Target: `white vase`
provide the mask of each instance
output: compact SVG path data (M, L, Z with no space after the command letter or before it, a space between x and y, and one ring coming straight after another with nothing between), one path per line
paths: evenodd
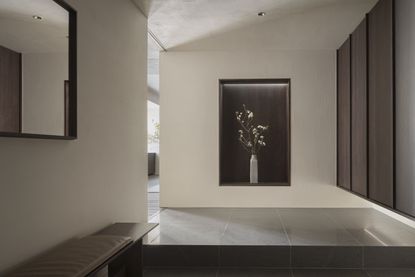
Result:
M250 183L253 184L257 184L258 182L258 163L257 156L255 155L251 155L250 164Z

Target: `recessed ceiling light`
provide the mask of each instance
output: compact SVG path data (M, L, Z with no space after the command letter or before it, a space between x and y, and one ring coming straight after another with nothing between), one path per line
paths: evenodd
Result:
M259 12L257 15L261 17L266 15L266 13L262 11L263 12Z
M43 18L42 17L37 15L33 15L32 18L38 20L42 20Z

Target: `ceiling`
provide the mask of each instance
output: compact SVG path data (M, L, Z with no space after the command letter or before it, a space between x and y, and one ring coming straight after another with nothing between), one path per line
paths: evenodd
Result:
M148 27L166 49L170 49L195 40L254 24L261 23L308 10L334 4L360 2L365 0L253 0L133 0L145 14L148 18ZM267 16L261 17L256 16L259 11L265 11Z
M28 53L62 52L67 51L68 43L67 34L68 36L68 28L69 16L67 11L51 0L0 0L0 44L17 52ZM41 16L43 20L37 20L33 18L34 15Z

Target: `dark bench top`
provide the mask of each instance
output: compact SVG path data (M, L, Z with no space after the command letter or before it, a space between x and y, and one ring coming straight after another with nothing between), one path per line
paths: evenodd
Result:
M81 239L73 239L36 258L32 261L24 265L8 276L15 277L38 276L82 277L86 276L107 261L111 257L115 255L124 248L133 242L131 238L118 236L88 236Z
M128 250L133 245L140 245L143 237L159 224L143 223L115 223L92 235L79 239L73 239L34 259L19 268L9 276L18 277L35 276L48 276L77 277L88 276L95 273L102 268L110 263L120 255Z
M101 230L94 234L92 235L107 235L116 236L127 237L131 238L134 242L140 239L157 226L159 224L151 223L115 223Z

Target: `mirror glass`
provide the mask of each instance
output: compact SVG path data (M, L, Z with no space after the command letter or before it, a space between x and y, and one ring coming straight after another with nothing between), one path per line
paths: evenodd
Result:
M51 0L0 0L0 132L5 133L33 134L63 136L68 136L69 78L69 12L55 1Z

